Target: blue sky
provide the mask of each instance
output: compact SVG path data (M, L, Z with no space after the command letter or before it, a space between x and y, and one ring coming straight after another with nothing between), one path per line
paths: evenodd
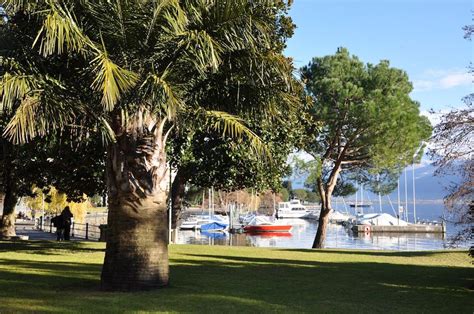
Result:
M295 0L290 15L297 26L294 36L289 40L285 55L293 57L296 68L307 64L314 56L322 56L335 53L337 47L347 47L351 53L356 55L364 62L376 63L382 59L390 60L392 66L403 69L407 72L415 88L411 97L420 102L422 112L432 109L445 111L450 108L458 108L462 106L462 97L472 92L472 77L467 72L467 67L472 61L472 42L463 38L462 26L472 23L472 3L467 0Z

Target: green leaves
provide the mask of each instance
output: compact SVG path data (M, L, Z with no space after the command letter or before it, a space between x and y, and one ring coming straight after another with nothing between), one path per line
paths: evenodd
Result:
M25 78L13 78L2 74L2 108L9 108L14 115L8 130L8 135L22 141L55 128L63 128L73 120L86 130L102 132L107 141L113 140L114 134L127 121L113 121L111 112L126 112L131 115L142 108L152 115L177 119L183 116L181 112L196 113L205 123L210 122L213 129L226 135L248 140L260 154L264 154L263 142L245 123L252 114L265 112L267 118L286 110L296 102L291 92L291 62L283 57L280 50L272 48L271 37L283 42L280 37L278 19L286 7L271 1L250 2L246 0L226 1L209 0L187 1L172 0L152 1L111 1L105 0L47 1L8 1L8 16L16 16L5 29L16 41L8 53L18 56L24 73L43 77L36 86L31 86ZM55 115L48 122L47 114ZM280 99L285 106L276 105ZM119 120L124 118L117 114Z
M314 117L314 121L323 122L323 127L316 140L318 145L306 145L311 154L331 163L334 168L338 166L348 170L370 169L373 174L386 169L397 169L413 161L413 154L423 140L429 137L430 126L426 119L420 116L418 104L410 98L411 85L405 72L399 69L391 68L388 61L382 61L376 65L362 63L357 57L351 56L345 48L339 48L335 55L316 58L306 67L302 69L307 88L314 101L309 113Z

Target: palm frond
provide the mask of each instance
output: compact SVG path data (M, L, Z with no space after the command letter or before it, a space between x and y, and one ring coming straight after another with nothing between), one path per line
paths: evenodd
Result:
M184 103L176 92L174 87L170 85L167 79L167 71L160 76L153 74L149 76L147 80L142 84L141 89L145 90L145 94L146 93L150 94L151 98L152 106L155 102L159 104L159 108L163 109L167 116L171 118L175 116L177 111L181 109L184 105Z
M182 9L178 0L163 0L158 2L160 3L153 2L154 8L152 17L149 23L146 37L145 44L147 44L157 24L158 19L163 15L166 19L170 28L175 33L183 31L183 24L187 23L187 18ZM175 14L173 15L166 11L167 8L174 10Z
M40 105L39 99L36 97L27 97L20 105L15 112L13 117L8 124L4 130L3 136L7 138L11 141L15 143L23 143L28 142L29 139L34 137L40 134L44 134L44 128L36 123L36 116L38 108Z
M116 140L115 132L112 129L112 128L108 122L104 117L100 117L99 119L98 128L102 138L102 142L105 144L113 142L117 141Z
M245 121L241 118L226 112L209 110L204 112L205 116L211 121L210 125L214 130L222 132L222 136L228 136L232 138L240 138L245 137L249 141L250 145L254 151L260 155L267 157L271 159L271 155L268 149L257 134L256 134L250 129L245 125Z
M75 101L66 97L60 95L60 93L66 90L61 81L47 75L32 74L28 75L21 74L13 75L7 72L1 77L0 86L0 112L5 111L12 116L4 130L3 135L16 143L24 143L37 136L43 136L49 131L56 129L61 129L73 121L76 113L80 112L82 106Z
M33 77L30 75L19 75L11 74L7 72L1 77L0 86L0 112L12 109L14 105L15 101L23 99L33 88Z
M92 84L92 88L102 93L102 104L107 111L111 111L120 99L122 94L135 86L138 80L138 76L133 72L122 68L110 60L106 52L100 52L91 63L95 65L94 70L96 77Z
M166 22L161 25L160 29L169 35L173 35L175 36L183 33L184 32L189 21L188 17L178 1L172 1L168 7L168 10L163 10L162 14L164 22Z
M28 11L32 11L37 6L39 1L23 0L4 0L1 4L8 11L13 11L13 12L21 10Z
M33 44L34 47L40 42L39 50L45 57L55 53L60 54L67 51L80 52L85 47L95 48L95 46L92 42L82 31L76 23L74 18L68 9L52 2L51 7L37 36Z
M178 45L184 48L188 55L188 58L190 62L194 63L195 67L202 72L209 68L213 70L217 70L221 61L219 54L221 49L218 44L206 31L188 30L182 34Z
M61 130L67 127L72 127L77 115L83 110L83 106L71 100L68 101L54 94L58 90L39 90L32 93L24 98L20 103L14 112L12 117L4 130L3 136L15 143L25 143L37 136L44 136L53 130ZM49 81L50 85L55 82Z
M216 31L224 34L221 38L219 44L227 49L234 50L240 50L245 49L256 50L258 46L270 47L270 40L268 36L269 29L266 21L260 19L260 16L255 12L258 7L273 6L265 1L260 1L256 4L246 0L235 0L233 1L216 1L214 5L209 9L208 15L210 19L209 22L215 25Z

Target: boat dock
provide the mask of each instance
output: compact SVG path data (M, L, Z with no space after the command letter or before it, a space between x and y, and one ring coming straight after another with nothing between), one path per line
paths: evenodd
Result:
M446 233L446 224L411 224L405 226L391 225L387 226L387 225L382 226L372 225L354 225L351 230L358 233Z

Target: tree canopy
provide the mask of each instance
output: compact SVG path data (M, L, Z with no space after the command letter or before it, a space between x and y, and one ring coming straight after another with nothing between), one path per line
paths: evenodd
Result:
M109 209L108 241L102 276L102 288L116 290L131 290L164 286L168 284L167 225L167 207L168 168L165 148L169 134L183 125L210 123L213 129L231 137L244 138L263 155L266 148L262 141L248 126L245 120L248 115L264 112L271 119L275 101L285 100L291 106L291 65L281 53L287 37L291 35L291 20L286 15L289 5L286 1L209 0L169 1L18 1L6 1L8 50L1 60L4 71L0 78L0 111L11 112L12 116L3 135L15 142L25 142L35 137L70 128L76 131L75 139L85 138L91 132L101 133L108 144L106 156ZM254 85L263 85L269 88L255 89Z
M308 120L304 150L315 158L317 165L317 188L322 200L322 210L314 247L323 247L327 215L331 209L331 198L341 172L356 171L367 171L375 175L385 169L402 169L405 165L413 162L415 153L421 154L420 144L431 135L431 127L427 118L420 115L418 103L410 98L412 86L405 71L390 67L389 61L382 61L376 65L363 63L356 57L350 55L347 49L339 48L336 54L324 57L315 58L306 66L301 69L302 77L313 103L308 113L312 118ZM316 128L320 132L313 132Z

